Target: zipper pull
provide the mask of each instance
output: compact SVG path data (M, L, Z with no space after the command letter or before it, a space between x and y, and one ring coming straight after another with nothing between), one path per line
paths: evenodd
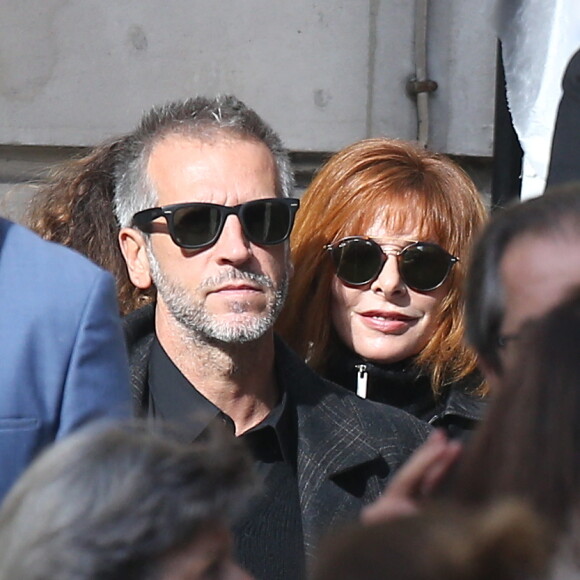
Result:
M354 366L357 370L357 395L365 400L367 397L367 391L368 379L367 364L359 364Z

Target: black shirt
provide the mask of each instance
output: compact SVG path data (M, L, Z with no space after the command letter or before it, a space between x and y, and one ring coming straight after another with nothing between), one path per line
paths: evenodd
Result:
M305 563L301 515L296 471L297 440L296 417L287 401L286 393L282 393L281 399L267 417L259 424L241 435L242 440L248 445L255 459L255 467L263 481L261 492L253 498L245 512L233 528L236 546L236 555L241 565L255 576L257 580L300 579L305 577ZM233 421L200 393L184 376L174 364L155 337L153 342L149 364L149 416L163 419L179 425L181 431L192 441L200 437L213 421L222 421L234 431Z

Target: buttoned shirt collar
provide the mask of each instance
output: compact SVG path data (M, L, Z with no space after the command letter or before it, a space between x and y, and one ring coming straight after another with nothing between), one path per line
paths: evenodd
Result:
M194 441L215 421L221 421L234 432L233 421L194 387L173 363L155 336L152 346L149 362L149 415L170 421L178 426L188 440ZM268 458L281 453L283 459L295 467L297 440L292 411L289 407L286 392L282 391L279 401L265 419L242 435L254 452L265 451ZM273 430L274 437L270 437L266 434L269 429Z

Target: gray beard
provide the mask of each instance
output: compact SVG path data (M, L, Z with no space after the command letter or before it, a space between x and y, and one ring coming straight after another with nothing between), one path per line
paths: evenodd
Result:
M244 321L232 322L223 322L217 317L209 313L202 302L193 300L187 290L179 286L169 279L161 269L152 252L148 251L152 278L157 290L175 321L186 330L188 337L194 341L212 344L240 344L256 341L272 328L284 304L288 291L288 275L284 276L278 289L271 294L265 312L261 314L248 315ZM274 290L274 284L271 277L241 270L231 267L220 275L204 281L197 289L202 290L206 287L214 287L233 280L241 280L250 281L265 289ZM231 312L242 314L248 311L250 305L243 300L231 304Z

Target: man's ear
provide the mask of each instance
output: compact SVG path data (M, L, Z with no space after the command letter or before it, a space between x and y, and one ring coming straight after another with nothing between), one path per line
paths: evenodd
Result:
M119 233L119 242L121 250L127 265L129 276L133 284L138 288L143 289L147 289L151 287L152 283L149 261L146 249L146 242L142 233L132 228L122 228Z

